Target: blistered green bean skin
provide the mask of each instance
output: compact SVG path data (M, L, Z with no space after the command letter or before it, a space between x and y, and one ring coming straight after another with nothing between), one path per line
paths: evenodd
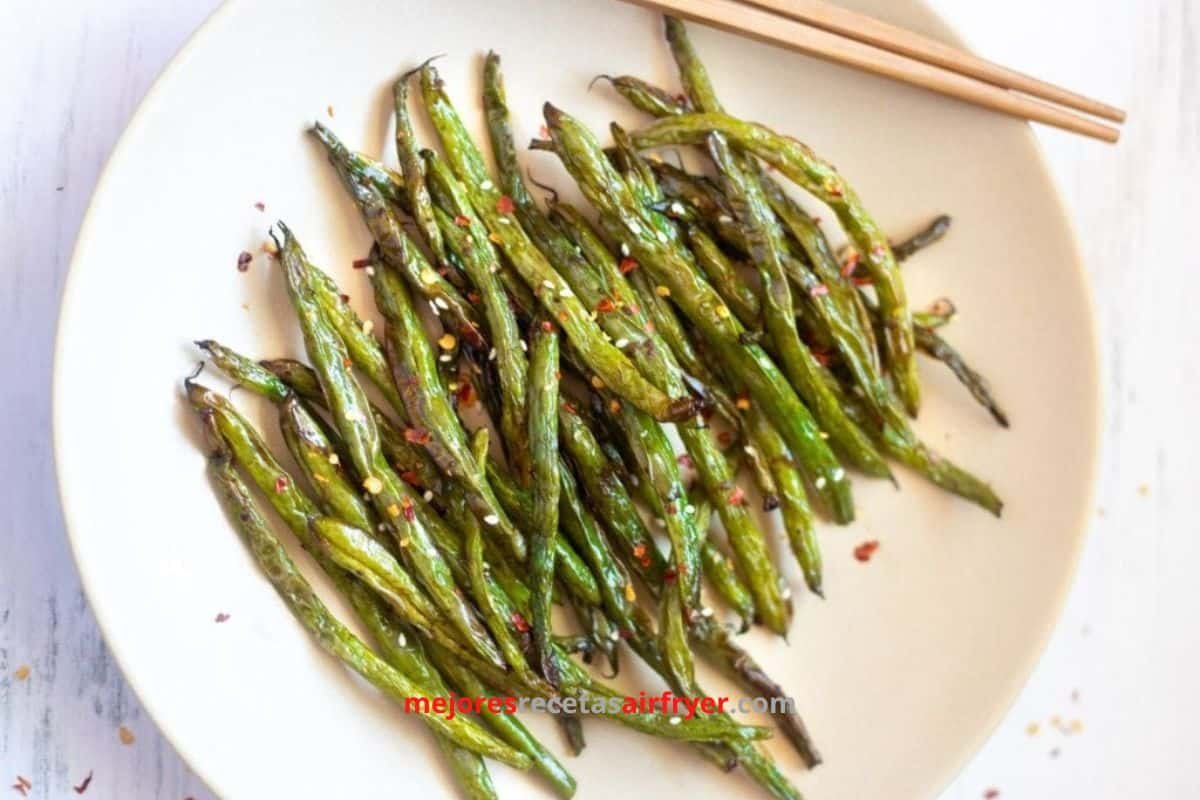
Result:
M922 351L945 364L968 390L978 403L984 407L998 424L1005 428L1009 427L1009 421L1006 414L995 399L986 380L981 374L970 367L958 351L953 347L932 328L918 324L914 327L917 345Z
M690 225L687 230L687 239L699 265L709 280L741 322L748 328L758 327L760 317L760 299L751 286L747 284L737 272L733 263L720 249L716 242L701 228Z
M291 611L323 648L392 699L402 703L409 696L422 695L424 689L378 657L332 615L297 568L273 534L243 482L233 467L231 455L220 436L211 417L201 412L205 426L211 475L226 512L250 548L263 571ZM529 757L495 738L466 717L456 717L450 721L437 714L422 714L420 718L438 734L443 735L464 748L521 769L528 769L532 763Z
M453 170L466 187L472 204L488 229L550 317L560 324L568 339L593 371L623 398L659 420L674 420L694 414L694 401L689 397L670 398L658 390L603 334L575 295L517 223L514 200L500 192L489 178L481 156L442 89L440 80L431 67L421 70L422 87L426 106Z
M672 144L701 144L712 131L726 135L730 143L762 159L827 204L835 213L860 253L860 262L870 274L879 297L885 324L884 346L888 356L888 364L909 413L915 414L919 408L920 391L915 368L912 324L902 280L886 236L868 213L855 192L835 169L800 142L774 133L763 126L739 120L726 114L709 112L662 118L632 137L639 148L649 148Z
M560 482L558 470L558 427L557 414L559 377L558 334L553 322L543 321L535 325L530 335L531 347L529 397L529 436L533 473L533 522L530 564L533 599L533 633L543 676L554 685L560 684L559 669L552 651L551 611L554 569L555 539L558 535Z
M711 286L701 277L688 251L661 229L656 230L620 175L610 166L594 137L578 122L549 105L545 115L559 155L587 198L613 230L621 230L634 258L643 267L649 269L721 361L758 401L764 403L801 459L814 484L821 480L819 491L836 519L845 523L853 519L853 505L849 484L841 479L843 471L836 457L821 437L820 430L808 409L800 402L784 376L759 345L741 343L744 329Z
M522 346L518 323L499 276L501 268L498 257L471 207L464 188L442 160L434 152L426 150L423 155L431 183L449 209L449 215L439 209L434 212L468 222L464 227L447 218L447 240L458 255L469 278L479 292L493 349L500 388L501 412L498 422L508 454L519 476L527 476L530 469L527 440L524 434L526 416L527 360Z
M426 264L424 270L412 254L416 247L386 200L347 149L330 130L318 122L312 130L324 146L331 162L339 174L343 183L358 205L363 219L389 263L402 271L408 284L425 298L453 332L477 347L484 343L479 321L472 307L446 278Z
M709 152L721 172L725 189L746 231L752 258L758 269L762 285L763 317L784 371L839 450L856 466L869 474L887 476L890 472L868 437L848 418L835 397L821 379L819 365L808 347L801 341L795 325L795 309L781 259L784 246L781 233L758 183L743 173L722 137L709 137Z
M425 182L425 175L408 108L408 83L406 75L393 83L393 99L395 123L395 145L404 181L404 190L407 196L410 213L420 230L439 267L449 266L445 248L433 211L433 203Z
M295 238L285 226L276 224L283 241L277 241L290 297L304 336L306 350L313 363L337 429L378 512L385 519L403 554L434 601L455 627L470 641L477 637L481 627L471 608L456 585L451 572L425 524L418 515L405 512L414 507L416 501L410 488L395 474L383 455L376 426L366 396L347 366L350 360L342 341L328 323L315 299L303 252Z
M507 517L487 482L485 470L475 459L461 424L438 374L437 360L405 286L387 264L378 264L371 278L378 307L386 320L385 341L394 379L412 421L421 427L413 435L429 441L430 452L444 471L463 484L469 493L475 510L489 527L494 528L505 540L510 551L519 562L527 556L524 537Z

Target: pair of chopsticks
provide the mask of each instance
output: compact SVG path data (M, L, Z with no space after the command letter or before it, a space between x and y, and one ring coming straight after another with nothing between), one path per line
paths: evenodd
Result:
M1066 109L1071 109L1118 123L1125 121L1124 111L987 61L912 32L820 0L626 0L635 4L911 84L1024 119L1039 122L1111 143L1118 140L1120 130Z

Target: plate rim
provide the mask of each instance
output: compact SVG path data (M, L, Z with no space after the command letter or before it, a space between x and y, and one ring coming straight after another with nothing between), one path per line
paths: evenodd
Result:
M191 771L217 797L225 796L219 779L207 772L186 742L186 738L156 712L156 705L138 686L133 665L125 657L115 621L110 619L90 574L81 561L75 519L60 465L68 459L66 444L60 435L66 405L61 392L63 356L72 309L77 302L75 285L93 227L96 208L113 177L126 162L134 134L144 126L176 74L219 24L242 4L237 0L224 0L197 27L161 69L123 127L100 172L77 233L60 294L53 347L50 388L51 447L58 501L69 550L85 597L106 646L146 715ZM1038 171L1047 187L1059 228L1064 231L1072 257L1069 267L1084 301L1082 305L1087 336L1085 346L1094 388L1090 396L1090 459L1080 470L1086 473L1086 491L1072 535L1073 539L1063 579L1051 601L1052 610L1038 633L1036 644L1013 671L1005 696L996 698L989 718L969 740L963 742L953 762L947 763L939 775L931 777L931 797L940 796L980 751L1009 713L1041 660L1058 626L1077 578L1080 562L1092 529L1090 510L1095 506L1104 447L1103 422L1107 401L1099 343L1099 327L1094 287L1082 254L1079 236L1041 141L1026 121L1020 134L1036 159ZM965 36L940 13L930 0L907 0L924 11L940 29L937 36L969 52L974 52ZM1061 262L1055 268L1069 268Z

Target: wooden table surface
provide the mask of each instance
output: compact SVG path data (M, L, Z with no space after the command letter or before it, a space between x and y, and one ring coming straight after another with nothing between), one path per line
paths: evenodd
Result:
M1122 142L1114 148L1043 129L1038 132L1081 239L1098 309L1106 400L1103 465L1092 533L1068 607L1037 671L1007 718L942 798L965 800L998 791L1001 798L1200 798L1200 771L1193 767L1200 702L1200 638L1196 621L1200 536L1194 480L1200 472L1199 436L1189 418L1200 405L1200 341L1189 286L1200 270L1200 248L1190 242L1200 223L1200 8L1190 0L1011 0L1006 3L936 0L937 5L982 55L1114 103L1130 112ZM88 797L128 800L207 800L211 796L154 728L110 657L88 609L63 533L49 441L49 379L59 294L76 233L102 164L131 113L168 58L217 4L214 0L82 0L68 3L7 0L0 29L0 85L7 110L0 119L0 538L0 797L23 775L31 784L30 798L65 798L91 772Z

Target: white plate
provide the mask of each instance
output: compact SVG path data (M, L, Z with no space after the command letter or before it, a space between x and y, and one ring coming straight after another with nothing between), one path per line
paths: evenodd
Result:
M55 376L55 442L63 508L84 585L111 648L148 711L194 769L224 798L439 796L451 790L428 735L318 652L261 578L210 493L178 382L199 359L190 341L212 336L261 356L300 352L277 275L260 253L246 275L234 269L240 250L258 251L270 221L280 216L296 230L315 260L336 272L362 309L368 288L348 265L368 248L362 225L303 128L319 116L355 145L379 154L387 150L388 86L396 73L433 53L463 113L477 125L480 54L493 47L502 54L519 140L536 133L546 98L599 127L612 118L638 123L604 88L587 93L587 81L599 72L631 73L670 83L674 78L655 15L612 1L461 0L454 3L233 2L214 15L155 85L110 160L81 233L62 307ZM860 521L851 529L824 528L827 602L800 596L790 645L753 633L746 644L797 698L828 762L807 774L786 746L773 746L786 770L812 799L929 797L941 788L995 726L1034 664L1061 608L1082 541L1095 469L1098 387L1089 293L1067 221L1031 134L1021 123L914 89L693 26L694 37L729 108L801 137L840 166L886 229L901 235L943 210L956 217L950 237L906 267L910 296L917 305L948 294L963 312L948 335L989 377L1015 423L1009 432L995 426L942 367L923 362L926 404L918 427L935 447L991 479L1008 504L1001 522L901 471L902 493L879 481L856 481ZM686 751L598 721L588 723L589 748L569 765L580 780L580 797L755 796L748 781L718 773ZM886 19L954 41L954 36L918 3L866 0L854 3ZM529 779L499 766L494 771L502 795L523 796ZM871 564L856 563L850 551L867 537L883 542ZM548 155L528 158L540 178L562 181ZM553 726L532 721L556 749L560 743ZM269 428L270 414L238 396Z

